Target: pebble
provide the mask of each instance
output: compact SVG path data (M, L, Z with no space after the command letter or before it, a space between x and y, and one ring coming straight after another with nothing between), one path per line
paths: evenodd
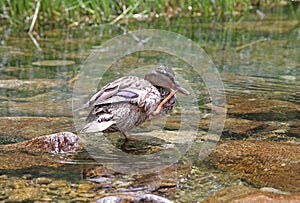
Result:
M263 187L259 189L262 190L260 191L266 192L278 194L284 194L285 195L290 194L290 193L279 190L271 187Z
M78 196L86 198L92 198L96 196L96 193L78 193Z
M40 177L35 179L35 183L38 184L42 185L43 184L48 184L52 182L53 180L50 178L44 177Z
M4 200L4 199L8 198L8 194L4 191L0 191L0 200Z
M32 178L32 175L30 174L26 174L22 176L22 180L23 179L27 180Z
M6 175L0 175L0 179L4 180L8 179L8 176Z
M59 195L63 195L63 196L70 193L71 191L71 189L67 187L61 187L57 189L57 194Z
M296 80L296 77L291 75L284 75L279 77L281 78L281 79L293 81Z
M61 187L65 187L67 184L66 180L55 180L49 184L48 187L52 189L58 188Z

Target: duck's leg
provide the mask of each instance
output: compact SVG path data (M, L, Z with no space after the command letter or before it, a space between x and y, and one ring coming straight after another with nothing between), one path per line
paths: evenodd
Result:
M178 91L172 90L168 96L159 104L156 110L152 112L152 115L156 115L159 114L159 113L161 110L164 104L170 100L176 93Z
M131 140L132 139L128 133L126 132L121 132L121 134L125 137L126 141Z

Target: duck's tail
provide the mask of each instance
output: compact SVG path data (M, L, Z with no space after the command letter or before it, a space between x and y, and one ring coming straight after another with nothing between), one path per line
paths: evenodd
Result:
M111 125L115 124L115 121L104 121L100 122L96 121L93 121L84 126L84 128L80 131L84 133L95 132L101 132L105 130L111 126Z

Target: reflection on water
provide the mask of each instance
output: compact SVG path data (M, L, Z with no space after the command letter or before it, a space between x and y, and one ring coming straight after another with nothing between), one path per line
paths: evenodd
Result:
M281 16L285 19L269 19L261 25L251 19L244 24L202 24L196 20L181 20L169 27L160 22L156 24L135 24L134 29L150 28L167 29L189 37L204 48L217 66L223 80L228 100L228 117L223 134L224 139L269 140L299 144L300 87L299 78L300 68L299 53L300 55L299 25L297 21ZM42 51L38 51L26 33L16 31L6 27L1 35L0 58L0 113L1 117L0 132L0 144L7 144L61 131L74 131L72 123L71 100L74 82L80 68L90 52L106 40L123 33L119 26L102 26L104 27L73 30L56 29L52 30L42 30L36 38ZM175 69L178 75L184 75L183 81L191 86L197 96L192 102L199 104L199 108L186 114L192 115L196 112L202 119L200 123L188 122L193 127L199 129L198 137L192 146L180 145L180 143L172 143L171 133L178 128L178 121L175 115L180 114L181 108L176 108L174 113L166 121L164 134L171 135L166 139L155 137L143 142L134 142L123 145L121 138L118 134L104 136L106 141L113 144L124 153L132 154L154 154L164 148L177 144L179 148L191 148L183 159L172 168L167 168L158 175L153 173L151 177L125 177L101 166L101 170L87 170L96 162L85 151L79 152L71 164L56 166L43 165L29 168L0 170L0 174L9 176L4 182L11 182L14 189L16 180L10 180L9 177L19 177L24 183L33 187L40 176L48 177L50 186L57 194L42 192L46 195L61 199L64 191L70 199L74 198L67 190L73 187L77 189L76 198L81 193L88 192L87 200L94 198L101 189L113 186L115 191L122 188L127 190L147 185L149 191L155 190L171 198L176 198L183 202L202 199L226 186L240 184L236 177L213 170L197 159L203 140L213 140L213 136L209 136L205 133L209 127L210 109L205 105L210 100L201 79L180 59L151 51L132 54L115 63L103 76L99 86L129 73L141 74L135 69L155 63L166 62ZM98 183L80 183L82 170L86 179L97 179ZM154 122L150 125L155 128L149 132L149 138L158 125ZM26 182L24 176L29 174L34 181ZM1 151L3 160L8 158L5 151ZM0 194L0 200L8 198L7 196ZM156 182L151 190L151 179ZM55 182L62 179L69 183ZM189 201L186 193L192 194ZM176 188L175 192L166 188ZM185 130L181 136L189 133ZM171 154L175 156L177 152L172 151ZM172 162L165 162L168 167ZM249 183L253 183L251 178L248 178ZM79 187L87 187L86 191ZM70 181L74 186L68 186ZM257 187L263 187L260 182ZM276 187L275 183L269 187Z

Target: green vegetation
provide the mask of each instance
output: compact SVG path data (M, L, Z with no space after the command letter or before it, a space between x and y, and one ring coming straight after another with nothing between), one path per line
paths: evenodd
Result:
M293 7L292 2L288 0L284 1L280 0L224 0L220 1L214 0L156 0L93 0L6 0L0 1L0 20L8 21L12 24L17 25L21 25L25 23L25 25L40 25L62 23L75 26L81 23L91 24L108 23L114 24L123 19L131 19L131 18L148 20L150 21L158 17L162 17L168 20L178 16L197 16L204 21L218 21L239 20L250 12L260 11L269 12L275 7L280 6ZM36 22L31 22L36 20Z

